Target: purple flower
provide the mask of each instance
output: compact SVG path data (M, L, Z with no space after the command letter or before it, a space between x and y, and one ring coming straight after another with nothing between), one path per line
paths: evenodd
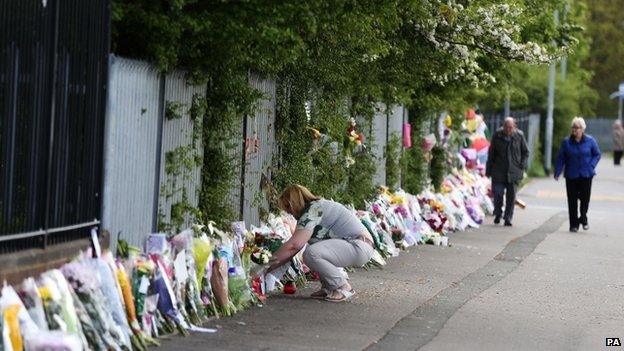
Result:
M93 293L99 286L99 282L96 275L86 264L79 262L72 262L64 265L61 269L62 273L76 292L83 293Z
M407 209L403 206L397 206L395 209L395 213L399 214L404 218L408 218L408 213Z
M378 204L376 203L372 205L372 209L374 214L377 215L381 214L381 206Z

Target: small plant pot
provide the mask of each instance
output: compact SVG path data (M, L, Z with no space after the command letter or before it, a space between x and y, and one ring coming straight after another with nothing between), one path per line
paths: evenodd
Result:
M433 245L439 246L441 244L441 240L442 238L438 236L434 237L433 236L432 242L433 240Z
M444 246L448 246L448 237L441 237L441 245Z

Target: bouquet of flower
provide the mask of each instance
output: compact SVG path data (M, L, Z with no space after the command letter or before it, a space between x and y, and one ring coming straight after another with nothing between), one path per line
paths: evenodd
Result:
M215 254L215 259L212 263L212 274L210 280L213 294L222 314L226 316L230 316L235 312L235 308L229 299L228 278L228 267L227 260L219 256L218 251Z
M70 334L59 331L40 331L40 332L24 338L24 349L31 351L81 351L84 349L79 337L74 334Z
M21 288L20 296L30 316L37 325L39 329L43 331L48 330L48 325L46 321L44 308L43 306L43 302L35 281L34 278L28 278L23 281Z
M23 348L23 339L39 332L39 328L33 321L15 290L10 286L6 285L2 288L0 300L0 316L3 320L3 326L2 330L4 347L8 350L12 350L21 351Z
M348 129L347 127L346 141L345 139L346 147L347 148L353 148L353 147L361 145L364 141L364 136L362 133L358 133L356 128L357 124L356 125L355 119L351 118L350 121Z
M267 265L272 256L272 254L270 250L266 248L260 247L254 247L251 251L250 257L252 262L253 262L259 265Z
M89 347L95 350L120 349L125 345L108 309L104 305L105 298L101 293L98 278L98 273L93 271L92 267L84 262L73 262L63 266L61 270L74 292L77 299L82 304L72 303L73 306L77 305L79 312L80 322L85 325L86 332L85 334Z
M44 314L46 322L50 330L59 330L66 327L63 321L63 313L60 300L60 293L54 282L46 276L42 276L38 283L38 290L41 297L44 310Z
M51 284L56 286L58 302L61 308L62 323L64 323L65 327L64 331L71 333L75 333L82 336L81 324L78 318L73 302L73 300L68 282L59 269L55 269L46 272L41 276L46 278Z
M134 302L136 317L146 336L152 336L154 331L156 328L154 324L155 320L155 316L147 305L148 292L155 269L155 265L153 261L145 256L137 256L133 261L131 278L132 295L134 298Z
M120 340L123 346L130 348L131 344L130 336L132 333L128 324L127 318L123 304L121 288L119 286L114 270L114 261L109 251L101 257L87 260L93 270L98 272L99 280L99 288L101 293L104 298L102 301L107 308L114 323L115 334L121 336Z
M144 350L146 349L148 344L156 344L155 340L148 337L141 328L139 321L137 318L135 300L132 291L132 287L124 266L121 262L117 262L116 267L116 277L121 290L128 324L132 332L131 341L133 349Z

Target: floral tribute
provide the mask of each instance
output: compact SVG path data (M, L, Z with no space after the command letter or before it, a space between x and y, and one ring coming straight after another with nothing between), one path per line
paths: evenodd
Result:
M91 250L82 253L71 262L35 277L26 279L20 286L4 286L0 300L2 349L11 351L32 350L143 350L158 345L158 338L170 334L187 335L190 331L213 332L218 330L201 326L218 318L229 316L251 306L267 303L273 294L297 294L298 288L306 285L308 280L318 280L318 273L310 271L303 259L304 247L291 261L269 274L264 274L273 254L295 231L296 221L292 216L283 213L270 215L266 223L247 227L244 222L234 222L228 231L220 230L211 222L204 225L197 224L179 233L171 234L161 233L147 235L144 247L134 247L123 241L118 242L116 256L108 250L96 258ZM417 196L382 186L363 209L353 211L373 237L375 251L372 259L364 268L383 267L391 257L397 257L405 248L423 244L446 245L454 232L478 227L485 215L491 213L493 206L488 195L489 182L478 169L455 169L445 177L441 193L428 189Z

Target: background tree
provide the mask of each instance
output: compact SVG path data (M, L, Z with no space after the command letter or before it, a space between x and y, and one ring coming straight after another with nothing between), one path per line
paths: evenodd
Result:
M209 88L204 126L204 164L226 166L232 163L223 148L242 115L251 111L259 96L249 89L246 78L249 71L275 78L279 83L278 110L276 132L280 153L275 161L273 181L278 188L293 182L303 183L324 196L359 204L370 194L375 164L368 153L359 153L355 164L325 162L329 154L322 152L312 153L312 142L305 138L309 125L336 139L344 138L348 118L358 117L363 124L369 123L380 101L388 105L400 103L411 107L410 121L414 124L414 141L417 146L434 111L446 110L460 112L475 101L475 88L490 86L510 72L510 62L545 63L566 53L576 43L575 34L578 28L572 25L553 27L552 10L561 6L564 0L396 0L392 1L354 0L301 1L297 0L250 1L208 0L113 0L113 47L116 54L153 61L163 70L183 68L189 71L198 82L208 82ZM214 218L228 221L228 213L215 213L216 209L223 209L232 173L219 167L204 167L200 208ZM401 164L419 177L424 161L414 148ZM416 193L423 182L406 179L407 190Z
M587 25L588 33L591 39L590 55L587 59L584 66L595 73L589 85L598 92L598 99L595 106L595 112L597 116L613 117L617 116L617 101L609 99L609 94L618 89L618 85L624 81L624 70L622 66L624 61L624 17L622 13L623 3L618 0L586 0L590 14Z

